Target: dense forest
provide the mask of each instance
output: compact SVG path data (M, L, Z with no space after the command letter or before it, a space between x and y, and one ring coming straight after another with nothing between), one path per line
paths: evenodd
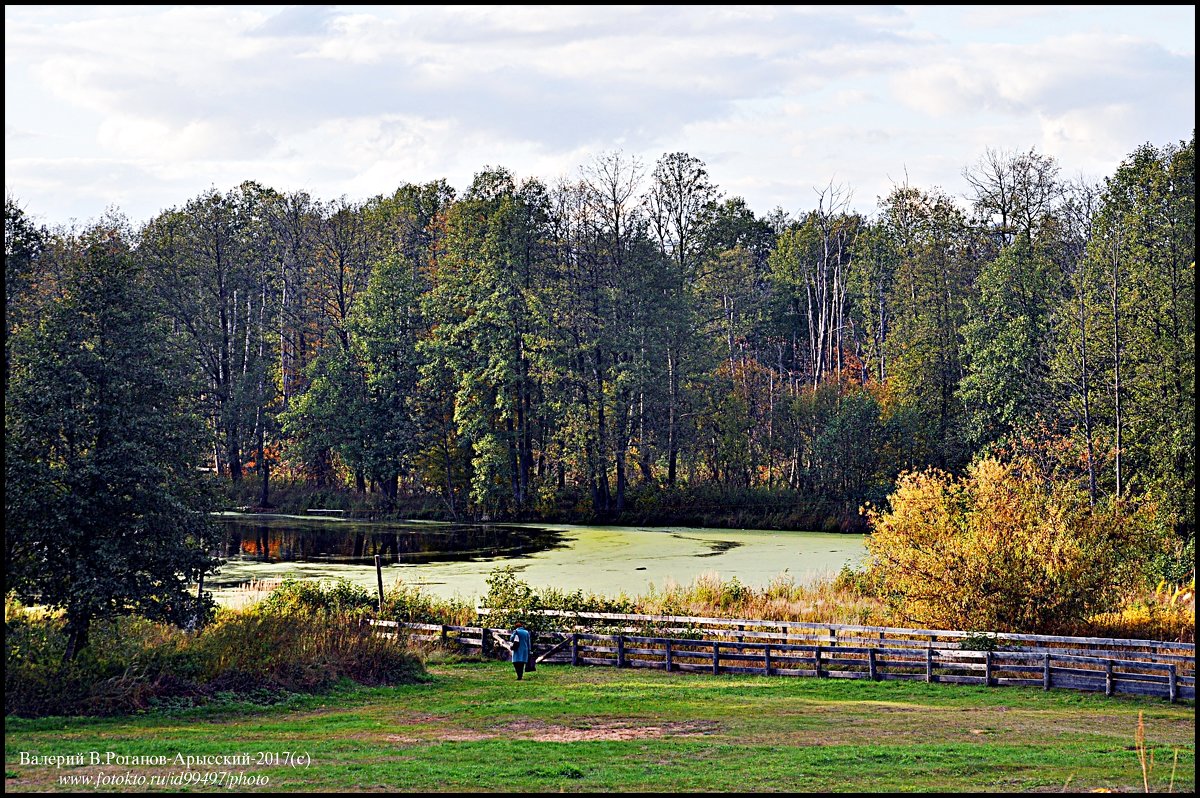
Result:
M605 153L554 185L485 167L461 195L444 181L408 185L364 201L326 200L248 182L225 192L213 188L135 227L114 211L81 229L43 228L13 196L6 199L6 438L54 422L56 450L71 451L75 376L96 364L58 357L73 334L117 365L112 375L88 382L92 406L112 405L111 425L139 430L114 457L137 460L144 446L186 451L178 429L159 429L127 404L195 419L206 468L221 478L231 503L269 507L296 489L370 510L465 519L711 520L709 510L741 524L862 529L860 506L883 503L903 471L933 467L958 474L980 455L1027 455L1099 496L1151 496L1185 541L1195 524L1195 226L1194 135L1188 143L1140 146L1098 184L1067 179L1053 158L1038 152L989 150L964 169L961 198L939 188L896 185L869 216L851 210L850 189L832 184L813 193L809 211L757 213L741 198L725 196L701 160L677 151L648 166L620 152ZM24 470L5 477L34 483L42 452L20 451L20 440L5 445Z

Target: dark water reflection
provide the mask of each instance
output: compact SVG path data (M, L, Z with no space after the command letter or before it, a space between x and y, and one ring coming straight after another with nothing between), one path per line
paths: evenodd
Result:
M373 565L375 555L380 555L384 563L421 563L455 561L474 561L520 556L568 545L560 531L520 526L406 522L375 523L274 516L261 516L250 519L240 517L219 519L223 534L218 555L230 561L279 562L316 562L352 565Z

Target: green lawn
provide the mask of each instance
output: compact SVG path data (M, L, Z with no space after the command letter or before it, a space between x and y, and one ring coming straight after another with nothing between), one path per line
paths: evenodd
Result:
M162 790L230 791L230 776L245 776L235 791L472 791L505 792L610 791L915 791L1144 790L1135 743L1139 712L1144 715L1145 739L1155 761L1149 776L1151 790L1167 791L1174 770L1174 792L1191 792L1195 785L1195 704L1031 689L795 678L667 674L657 671L545 666L519 683L508 663L431 664L432 682L398 688L354 689L267 709L229 707L117 719L6 719L6 791ZM89 755L164 756L168 764L61 767L21 763L21 755ZM188 777L175 756L248 756L249 764L199 764ZM102 774L134 783L80 786L79 777ZM258 753L302 755L291 763L259 764ZM187 783L211 772L210 783Z

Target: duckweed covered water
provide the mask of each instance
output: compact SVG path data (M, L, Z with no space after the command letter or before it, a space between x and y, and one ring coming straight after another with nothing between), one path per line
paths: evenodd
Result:
M206 585L219 591L254 580L346 578L375 590L375 553L383 560L385 587L399 580L441 597L475 599L486 593L486 577L497 566L511 566L532 586L610 595L644 593L671 583L686 584L708 572L758 588L783 575L801 584L836 572L845 564L858 564L865 554L864 535L794 531L525 524L472 525L426 522L368 522L307 517L226 514L221 517L225 532L221 555L228 560L217 575L206 578Z

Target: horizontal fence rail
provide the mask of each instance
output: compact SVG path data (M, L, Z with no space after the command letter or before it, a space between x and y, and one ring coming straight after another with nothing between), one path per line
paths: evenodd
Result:
M918 681L996 686L1027 686L1161 697L1173 701L1195 699L1194 644L1117 639L1004 634L988 635L989 649L963 648L963 642L979 641L981 635L948 630L921 630L777 621L543 611L545 615L579 623L571 631L537 631L534 648L536 662L634 668L651 668L674 672ZM511 629L386 621L371 621L382 630L403 628L409 638L493 657L507 654ZM660 625L653 633L622 625L631 623ZM602 621L605 630L587 630L585 623Z
M535 615L572 621L575 626L635 624L677 628L681 630L713 632L721 635L768 638L806 638L813 641L835 645L841 643L875 643L881 640L896 643L944 648L960 647L964 640L980 641L983 637L995 642L997 646L1023 650L1040 646L1055 650L1076 649L1092 650L1105 653L1119 651L1132 654L1166 656L1180 662L1195 662L1195 643L1132 639L980 632L853 625L810 622L719 618L699 616L676 616L540 610ZM476 612L482 618L495 611L480 607Z

